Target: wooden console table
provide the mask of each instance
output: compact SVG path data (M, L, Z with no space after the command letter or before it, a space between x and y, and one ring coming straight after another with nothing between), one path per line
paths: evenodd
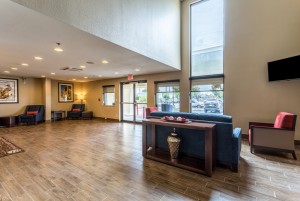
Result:
M216 162L215 155L215 124L201 123L195 122L187 123L183 123L169 122L159 119L147 119L142 121L143 129L143 157L154 160L185 169L210 176L212 176L212 172L215 165L215 160ZM204 131L205 137L205 158L203 162L203 160L187 156L181 157L174 161L171 160L169 152L160 150L157 149L155 143L156 134L155 127L157 125L170 127L177 128L183 128L200 130ZM147 125L151 125L151 145L147 148ZM185 134L188 135L188 133Z

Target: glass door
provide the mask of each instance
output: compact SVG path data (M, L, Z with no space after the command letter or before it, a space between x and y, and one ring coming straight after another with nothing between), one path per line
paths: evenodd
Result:
M135 86L135 121L140 122L145 118L145 109L147 106L147 83L136 83Z
M137 122L141 122L145 115L144 113L145 109L143 109L147 107L147 85L146 81L138 81L140 82L135 82L121 83L121 93L122 97L121 104L121 112L122 120L125 121Z
M130 83L126 84L122 84L122 97L121 106L122 116L122 120L127 121L134 121L134 85L133 83Z

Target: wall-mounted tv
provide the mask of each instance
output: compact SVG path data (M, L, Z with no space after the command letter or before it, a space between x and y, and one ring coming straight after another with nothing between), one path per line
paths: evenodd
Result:
M296 56L279 60L268 62L268 75L269 81L287 80L300 78L300 55L298 56Z

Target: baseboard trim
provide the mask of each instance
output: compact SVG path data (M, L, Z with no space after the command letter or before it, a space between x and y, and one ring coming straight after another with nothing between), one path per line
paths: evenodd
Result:
M248 139L248 134L242 134L242 139Z
M248 140L248 134L242 134L242 139ZM294 140L295 145L300 145L300 140Z
M97 117L93 117L94 119L105 120L117 122L120 122L118 121L120 120L111 118Z

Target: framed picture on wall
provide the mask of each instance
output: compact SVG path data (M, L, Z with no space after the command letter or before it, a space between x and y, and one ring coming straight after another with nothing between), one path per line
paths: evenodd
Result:
M74 87L72 83L58 83L58 102L74 102Z
M18 85L18 79L14 79L0 78L0 103L2 104L13 103L17 103L19 102Z

